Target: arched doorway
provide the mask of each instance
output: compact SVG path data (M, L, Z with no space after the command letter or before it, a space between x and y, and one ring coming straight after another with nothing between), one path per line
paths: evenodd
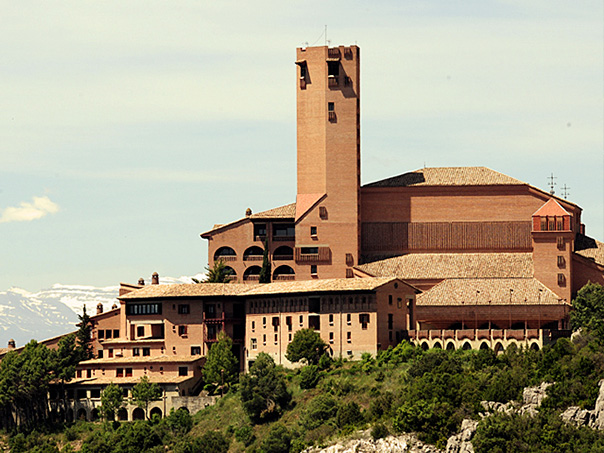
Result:
M287 246L283 245L284 246L279 246L273 253L273 260L276 261L289 260L293 260L294 256L294 252L292 247Z
M148 416L152 419L155 416L159 416L161 419L162 415L162 412L160 408L156 407L155 407L150 410L150 416Z
M142 408L135 408L132 413L132 420L144 420L145 418L145 414Z
M448 342L446 346L446 350L451 351L455 350L455 346L454 342L450 341L451 342Z
M128 414L126 409L124 408L122 408L118 410L117 415L117 419L120 421L127 421L128 419Z
M425 341L421 343L421 348L425 351L427 351L429 348L429 346L427 342Z
M483 341L480 346L480 350L487 350L489 349L489 345L485 342Z
M501 342L497 342L495 346L494 350L496 354L501 354L504 352L504 348Z
M77 412L77 420L87 421L87 413L86 409L82 408L80 408Z
M230 247L226 246L223 246L216 250L215 254L214 255L214 261L217 261L221 259L227 261L236 259L236 253L234 249Z
M464 350L471 350L472 348L471 344L469 344L471 343L466 341L466 342L463 343L462 348Z
M436 341L433 346L433 348L438 349L442 349L442 346L440 342L438 341Z
M264 251L261 247L257 246L251 246L244 251L243 258L244 261L261 261L263 258Z
M273 276L273 280L294 280L295 278L295 272L293 268L287 265L282 265L278 267L274 270Z
M91 412L91 421L95 421L99 419L99 410L96 408L94 408Z

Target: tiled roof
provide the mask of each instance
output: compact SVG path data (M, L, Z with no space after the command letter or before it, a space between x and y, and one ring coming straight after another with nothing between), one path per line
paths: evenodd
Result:
M554 198L549 200L534 213L533 216L567 216L571 214L562 207Z
M423 279L470 278L533 278L533 262L531 253L423 253L403 255L357 266L359 270L376 277L397 277L404 280Z
M268 220L273 219L294 219L296 214L296 203L293 203L261 212L224 224L214 224L212 229L201 234L202 238L226 227L232 226L249 219L264 219Z
M524 185L524 182L485 167L428 167L368 184L363 187L398 187L421 186L463 186L486 185Z
M144 364L148 363L152 364L159 363L192 363L204 359L204 357L199 355L176 355L172 356L168 355L161 355L157 356L147 356L125 357L119 357L96 359L92 359L80 362L78 365L95 365L128 364L135 363Z
M604 243L583 235L578 235L575 244L575 253L585 258L592 259L598 264L604 266Z
M133 291L118 298L122 300L149 299L160 298L187 297L222 296L230 296L240 294L249 289L249 285L232 283L202 283L198 284L182 284L150 285L146 286L139 290Z
M141 377L137 376L126 377L104 376L99 377L83 378L77 378L68 382L69 385L107 385L113 383L123 385L134 385L140 382ZM194 378L192 376L179 376L163 375L156 373L151 373L147 375L149 382L161 384L179 384Z
M559 297L540 282L533 278L488 278L486 279L448 279L441 282L429 290L417 296L417 302L418 306L433 305L449 305L454 306L465 305L469 306L476 305L529 305L560 305L565 304Z
M373 290L395 279L391 278L343 278L341 279L327 279L300 281L296 281L278 282L267 284L248 286L249 290L245 294L245 296L253 296L279 294L317 292L352 291Z

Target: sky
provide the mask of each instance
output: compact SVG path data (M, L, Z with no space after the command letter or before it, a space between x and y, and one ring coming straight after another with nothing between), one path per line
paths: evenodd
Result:
M604 241L604 14L601 0L493 0L319 1L291 2L260 0L254 2L159 0L99 1L63 0L59 2L0 0L0 291L14 286L36 291L56 283L104 286L150 278L153 272L169 276L194 275L207 266L207 244L198 235L217 224L242 218L247 207L256 212L296 201L295 47L310 45L359 45L361 49L361 180L366 183L429 166L486 166L548 191L548 175L556 176L556 194L561 195L563 186L570 187L568 199L582 207L588 235Z

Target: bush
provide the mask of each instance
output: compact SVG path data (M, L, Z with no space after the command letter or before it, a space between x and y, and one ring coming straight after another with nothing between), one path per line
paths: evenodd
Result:
M333 361L327 354L323 354L320 358L318 364L319 369L322 370L328 370L331 368Z
M371 430L371 435L374 440L375 440L386 437L390 434L388 429L383 423L379 423L375 425L374 425Z
M177 409L176 411L172 408L169 415L165 420L168 426L175 435L183 435L187 433L191 430L193 423L191 416L188 410L181 408Z
M338 409L336 400L331 396L327 394L320 394L309 402L301 422L303 427L309 430L317 428L324 422L329 420L335 416Z
M236 440L244 444L246 447L250 445L254 442L256 438L253 432L253 428L250 426L243 426L236 430L235 431L235 436Z
M216 431L208 431L202 436L194 440L193 445L194 448L193 451L196 452L227 453L229 448L229 442L227 438L221 433Z
M337 411L336 418L336 422L339 428L343 428L347 426L354 426L359 423L363 421L363 416L361 413L359 405L355 402L351 402L339 407Z
M289 453L291 445L291 434L287 428L281 424L277 424L271 428L261 445L261 453Z
M303 367L300 373L300 387L303 389L310 389L315 388L319 381L320 377L319 370L316 365L309 365L304 367Z

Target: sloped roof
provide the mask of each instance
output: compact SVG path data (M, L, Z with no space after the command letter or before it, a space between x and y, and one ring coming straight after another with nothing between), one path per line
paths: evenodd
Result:
M104 376L85 378L75 378L68 382L68 385L107 385L113 383L123 385L134 385L140 382L141 376L122 377L110 376L106 375ZM157 373L151 373L147 375L149 382L161 384L179 384L194 378L194 376L176 376L168 374L166 375L161 375Z
M435 305L441 306L446 305L452 306L495 305L562 305L566 304L558 296L535 278L476 278L472 279L446 279L425 292L417 296L417 302L418 306Z
M219 296L230 296L240 294L249 289L249 285L232 283L204 283L200 284L176 284L154 285L149 285L139 290L133 291L118 298L121 300L151 299L161 298L188 297Z
M604 266L604 243L583 235L577 235L575 243L575 254L583 257L592 260L598 264Z
M487 185L525 185L526 183L511 177L495 171L486 167L429 167L385 179L372 183L364 185L363 187L399 187L422 186L464 186Z
M294 281L278 282L267 284L255 285L245 292L245 296L253 296L279 294L284 294L314 292L356 291L369 290L374 290L379 287L392 281L397 280L396 278L342 278L338 279L326 279L299 281Z
M314 194L298 194L296 200L295 206L296 206L295 214L295 218L296 222L310 210L314 205L322 199L326 195L323 193L316 193Z
M125 357L117 357L109 358L107 357L99 359L91 359L79 362L79 365L117 364L124 364L139 363L143 364L148 363L152 364L157 363L190 363L205 359L205 357L200 355L159 355L157 356L147 356Z
M533 278L533 262L531 253L424 253L403 255L356 266L356 268L370 275L377 277L397 277L404 280L423 279L472 278Z
M296 214L296 203L292 203L264 211L224 224L214 224L212 229L201 234L202 237L215 233L224 228L235 225L241 222L243 222L249 219L265 220L276 219L294 219Z
M570 216L571 214L560 205L555 199L551 198L533 214L533 218L535 216Z

